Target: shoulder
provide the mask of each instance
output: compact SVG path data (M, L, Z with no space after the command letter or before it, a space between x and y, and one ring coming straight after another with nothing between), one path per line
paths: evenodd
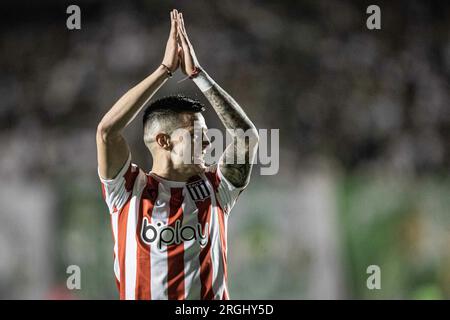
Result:
M215 163L214 164L207 166L206 167L204 172L206 173L204 174L209 173L215 173L217 171L218 165L219 164Z
M204 173L207 178L212 184L215 190L216 189L220 183L220 179L217 173L218 165L217 163L206 167Z

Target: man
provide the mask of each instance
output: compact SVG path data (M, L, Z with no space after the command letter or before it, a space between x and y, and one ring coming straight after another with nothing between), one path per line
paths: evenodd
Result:
M186 32L182 14L174 10L170 12L171 28L162 64L150 75L120 98L102 119L97 128L98 169L104 198L110 211L114 243L114 270L121 299L228 299L227 280L227 219L239 194L248 184L253 160L257 147L258 135L255 127L238 104L221 88L210 77L200 66ZM193 80L211 104L226 128L230 130L234 140L226 149L217 165L206 167L203 158L205 150L209 143L206 133L207 128L202 113L204 107L197 101L181 96L174 96L161 99L150 104L144 112L144 141L153 158L152 172L145 173L131 162L131 154L122 132L178 67ZM184 160L194 144L191 161ZM231 129L242 129L249 140ZM246 161L228 161L235 156ZM200 152L195 151L197 143L201 143Z

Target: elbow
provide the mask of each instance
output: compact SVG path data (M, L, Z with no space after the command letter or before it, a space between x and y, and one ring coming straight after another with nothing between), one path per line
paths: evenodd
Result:
M259 144L259 139L260 139L258 130L254 126L249 129L249 137L250 137L252 141L254 141L255 144Z
M255 127L251 127L245 131L243 136L239 136L238 135L237 140L242 141L245 143L247 150L253 150L257 148L259 144L259 135L258 131Z
M96 134L97 140L99 140L103 142L106 142L111 135L112 131L112 126L107 124L103 121L102 121L98 124Z
M97 127L96 134L97 141L101 141L105 142L107 137L107 133L108 131L106 126L101 122L100 122Z

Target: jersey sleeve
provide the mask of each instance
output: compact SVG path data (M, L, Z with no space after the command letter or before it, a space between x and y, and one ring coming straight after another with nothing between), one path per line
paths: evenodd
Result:
M131 195L136 178L139 172L139 168L134 164L131 163L131 153L126 162L114 179L106 179L101 176L98 170L98 175L102 185L102 194L105 201L111 214L117 211L121 212L120 211L126 203Z
M212 175L214 187L215 187L218 202L225 214L229 214L234 206L240 194L245 188L246 186L241 187L237 187L232 184L223 174L220 169L220 166L216 164L211 168L210 175Z

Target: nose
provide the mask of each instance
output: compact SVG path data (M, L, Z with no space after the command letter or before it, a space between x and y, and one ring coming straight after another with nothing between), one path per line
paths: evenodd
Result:
M207 148L211 143L211 142L207 135L205 134L203 134L202 141L202 148L203 150Z

